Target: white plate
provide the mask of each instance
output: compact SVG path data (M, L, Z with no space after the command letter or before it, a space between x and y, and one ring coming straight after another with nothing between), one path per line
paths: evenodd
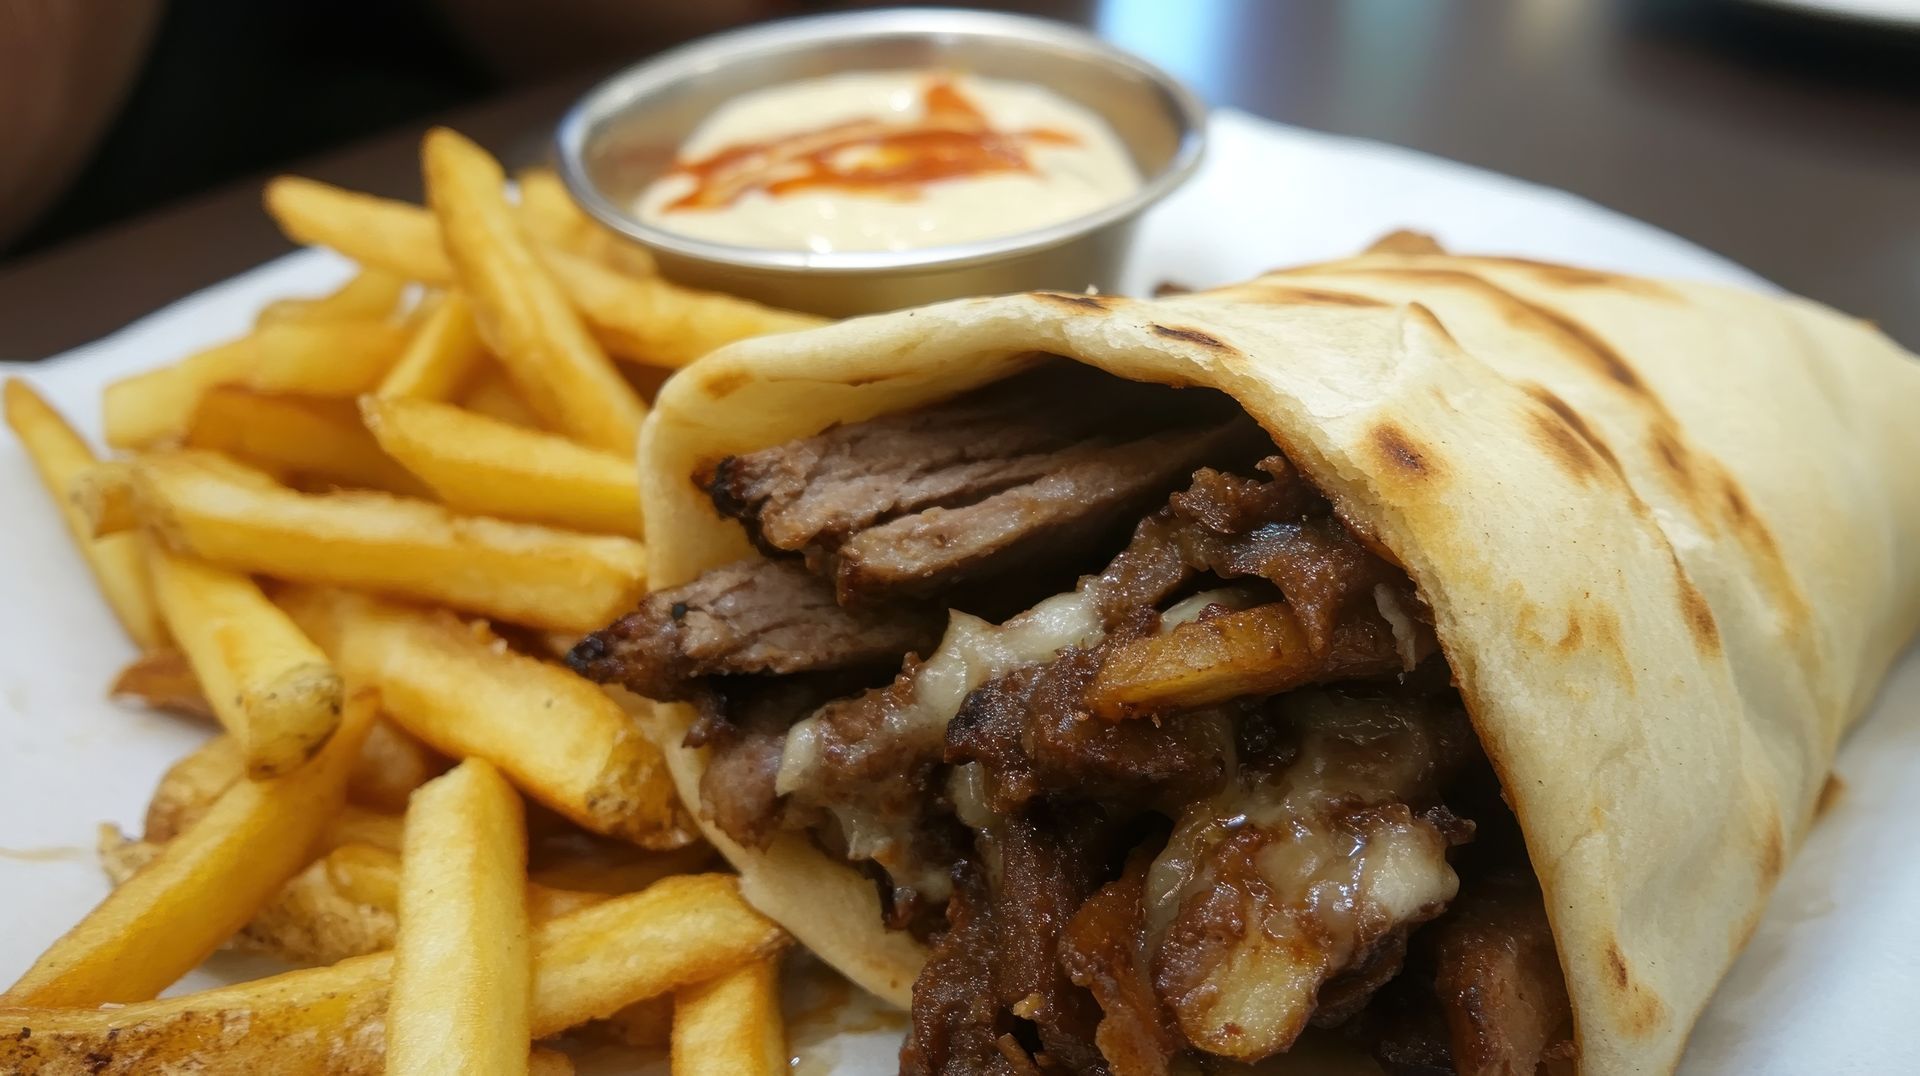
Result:
M205 734L186 723L105 702L103 688L132 651L102 605L16 443L0 437L0 506L5 556L0 558L0 923L0 982L9 981L107 889L91 853L98 821L136 829L158 774ZM1687 1073L1920 1072L1920 1039L1905 1033L1920 999L1920 866L1902 780L1920 767L1920 660L1910 653L1876 711L1846 743L1838 766L1849 788L1788 870L1767 918L1696 1031ZM1276 265L1341 255L1396 227L1424 228L1456 249L1556 258L1612 269L1769 288L1751 273L1665 233L1568 195L1409 151L1286 128L1225 112L1215 118L1213 153L1196 181L1147 220L1130 279L1135 292L1167 279L1192 286L1226 282ZM20 371L91 434L98 434L98 393L107 382L241 332L270 297L322 292L345 277L350 267L324 251L291 255L182 301L102 341ZM807 1071L880 1071L890 1066L891 1032L869 1032L809 1047ZM266 963L225 955L181 984L194 989L259 972ZM832 1024L816 1015L800 1029L811 1042Z

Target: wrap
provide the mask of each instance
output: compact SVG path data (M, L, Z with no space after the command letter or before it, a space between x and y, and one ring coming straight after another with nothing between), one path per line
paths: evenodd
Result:
M1052 292L964 300L731 345L689 368L666 385L640 439L651 585L665 588L752 552L737 524L720 518L689 476L715 459L943 399L1060 355L1131 380L1220 389L1234 398L1331 502L1348 527L1403 565L1427 604L1473 724L1525 834L1571 997L1582 1073L1670 1070L1719 979L1755 929L1770 889L1815 817L1839 738L1863 710L1920 616L1920 364L1869 325L1806 301L1501 258L1382 252L1271 273L1246 284L1154 301ZM748 898L865 988L902 1005L924 951L905 933L883 931L872 883L789 832L758 853L707 831L742 873ZM683 795L694 804L702 753L682 748L672 760ZM652 715L675 744L693 716L688 706L659 704Z

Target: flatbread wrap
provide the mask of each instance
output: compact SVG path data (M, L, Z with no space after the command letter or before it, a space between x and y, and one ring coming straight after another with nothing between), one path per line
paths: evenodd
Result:
M1351 259L1274 272L1235 287L1153 300L1049 292L959 301L728 346L670 381L643 431L640 457L653 595L569 656L586 675L630 687L673 752L679 787L758 905L860 985L914 1013L901 1067L909 1072L1179 1072L1337 1043L1394 1072L1653 1072L1669 1070L1821 803L1837 744L1920 621L1920 364L1868 325L1805 301L1502 258L1457 257L1401 243Z

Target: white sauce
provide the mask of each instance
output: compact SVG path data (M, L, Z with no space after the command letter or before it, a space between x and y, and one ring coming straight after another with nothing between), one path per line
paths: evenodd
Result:
M955 75L950 82L1002 135L1041 129L1072 136L1074 145L1027 141L1024 153L1034 172L997 172L918 184L916 197L821 187L772 195L756 189L719 208L668 208L698 186L685 172L670 173L650 185L636 201L641 220L690 237L735 245L825 253L839 251L900 251L961 243L1032 230L1080 216L1121 200L1141 185L1128 152L1109 126L1091 111L1035 85ZM697 162L732 147L820 129L836 123L877 118L906 127L924 119L922 93L933 77L925 71L852 73L786 84L733 99L704 122L680 149L681 162Z

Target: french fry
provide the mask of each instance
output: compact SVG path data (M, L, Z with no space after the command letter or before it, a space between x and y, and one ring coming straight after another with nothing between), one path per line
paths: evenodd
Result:
M534 1047L529 1054L527 1065L528 1076L573 1076L576 1070L570 1056L560 1051L541 1047Z
M670 1046L674 998L670 995L639 1001L618 1011L600 1023L600 1029L614 1040L627 1046L641 1048L660 1048Z
M332 742L309 764L273 781L239 781L227 789L206 813L61 938L0 999L0 1006L84 1006L149 1000L195 966L251 917L283 883L305 866L319 830L344 801L346 777L376 710L375 697L366 693L354 697Z
M245 337L201 351L172 365L118 380L106 386L101 402L106 443L120 449L141 449L175 440L184 433L203 393L215 385L241 382L258 358L252 337Z
M284 321L262 326L251 339L255 358L246 368L240 382L259 391L324 396L354 396L373 390L394 365L408 341L407 327L390 321L359 320L326 322Z
M699 841L677 849L652 852L577 829L570 833L533 841L530 851L529 874L531 882L560 891L601 893L610 895L638 891L669 875L702 872L712 866L718 857L713 848Z
M637 473L629 454L620 455L589 448L557 436L528 430L434 401L364 397L360 405L365 426L388 455L428 485L450 507L475 513L595 532L641 536Z
M592 325L607 351L623 359L647 365L681 367L719 347L744 338L815 327L828 320L816 316L778 309L726 294L683 287L660 278L624 275L566 250L545 246L539 253L550 271Z
M315 753L339 725L343 690L341 679L324 655L247 577L156 547L149 561L157 600L171 635L178 641L221 724L239 744L251 777L263 778L288 772Z
M644 248L610 231L586 214L574 201L559 176L550 168L532 168L518 174L520 221L525 232L532 238L601 263L614 270L632 275L649 276L658 273L657 263Z
M366 845L398 854L403 842L403 818L400 814L383 812L349 803L324 827L321 838L321 846L329 851L351 845Z
M645 587L641 545L625 538L576 534L533 525L457 515L435 504L370 492L341 492L312 495L240 479L216 456L183 450L141 457L135 497L142 517L167 547L228 568L295 581L346 586L427 600L517 623L560 630L593 630L627 609Z
M462 293L454 291L435 294L428 299L425 312L405 350L374 392L384 398L451 399L487 358L473 318L471 305Z
M442 240L458 281L471 299L481 335L542 420L590 445L620 453L631 453L645 406L622 378L520 232L505 201L501 168L483 149L448 129L435 129L425 137L423 163L429 203L441 228Z
M111 697L137 699L150 708L213 722L216 718L185 655L171 645L142 653L120 671L110 689Z
M526 838L524 812L519 796L487 761L470 758L416 792L407 813L400 890L399 926L386 1024L388 1074L524 1073L531 1034L529 1004L531 973L525 879Z
M671 1070L674 1076L775 1076L788 1070L788 1058L778 994L778 963L773 960L751 962L709 981L682 987L675 993L671 1029Z
M393 315L408 285L403 277L381 268L363 269L333 293L317 298L290 298L273 301L264 306L255 320L257 325L283 320L310 321L385 319Z
M176 762L165 772L151 799L145 817L143 835L146 842L164 843L184 831L200 818L225 791L245 776L245 759L236 741L227 736L215 736Z
M382 953L199 993L101 1010L0 1008L0 1071L45 1076L78 1070L110 1076L218 1066L220 1071L378 1073L382 1069L384 1037L378 1030L386 1008L394 957ZM786 943L786 935L740 899L736 880L723 874L670 878L644 892L614 899L535 928L531 1034L540 1039L686 985L712 978L746 962L771 956Z
M94 538L91 521L70 499L67 492L74 479L98 463L92 450L65 420L22 380L8 378L3 391L5 420L20 440L42 482L56 502L65 523L107 603L135 643L146 650L162 645L167 635L153 598L140 540L131 534Z
M357 594L308 590L289 593L281 599L291 614L331 650L350 681L380 687L390 718L428 745L454 758L480 757L493 763L530 797L589 830L655 847L681 847L693 838L681 814L659 750L602 691L564 669L515 652L481 626L465 624L448 612L404 606Z
M350 801L376 810L398 814L404 812L413 791L446 770L449 762L383 717L370 731L349 780L348 793Z
M439 225L430 213L418 206L352 191L300 177L282 176L269 181L264 192L265 207L284 233L295 242L329 247L363 264L384 269L411 280L437 286L451 284L455 274L442 246Z
M544 225L534 220L526 230L541 238L535 244L540 257L605 350L624 361L680 366L717 347L745 337L812 327L825 320L717 293L675 286L653 277L650 257L607 234L581 247L554 242ZM268 185L268 208L290 239L329 247L363 263L386 267L433 286L453 283L454 273L441 245L439 226L429 211L404 203L348 191L307 180L283 176Z
M426 490L422 483L387 455L364 426L348 401L261 393L243 388L223 386L210 389L201 399L183 440L186 446L220 452L236 458L347 485L417 496Z
M541 424L512 383L497 367L482 369L458 401L460 408L512 425L529 429L541 429Z
M346 844L332 850L323 860L333 887L346 898L391 912L398 911L402 859L400 854L392 850L368 844ZM614 894L572 890L537 884L529 881L526 886L526 901L529 918L536 923L564 916L610 898Z
M73 474L67 482L66 498L68 504L79 516L79 522L91 537L99 539L133 530L139 525L132 497L134 465L130 460L100 460Z

